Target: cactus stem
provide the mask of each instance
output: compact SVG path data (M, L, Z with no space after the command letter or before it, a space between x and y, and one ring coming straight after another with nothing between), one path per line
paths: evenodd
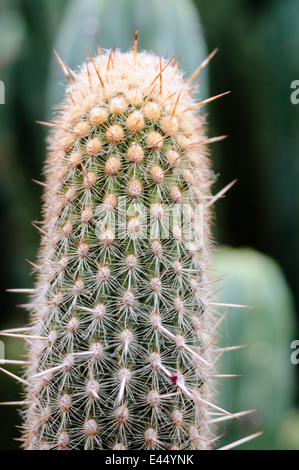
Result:
M46 183L36 182L45 188L43 212L44 221L33 225L43 237L37 263L28 262L37 271L36 289L19 292L33 294L27 303L20 306L31 311L31 329L8 331L4 334L29 341L25 380L12 376L25 385L29 403L25 413L23 440L25 449L188 449L208 449L217 441L208 411L214 409L222 416L238 417L213 404L213 379L230 377L214 370L215 356L225 353L214 346L218 336L215 331L227 312L219 320L216 307L240 307L239 305L214 302L213 284L220 280L213 278L209 268L211 241L210 221L213 213L207 208L224 194L233 182L213 197L210 188L214 180L206 145L221 140L227 136L207 138L205 132L206 116L196 113L199 107L225 94L194 104L188 85L174 62L175 54L170 60L137 51L137 29L130 53L111 50L102 55L98 40L99 57L93 58L88 48L89 60L75 75L57 55L58 61L69 81L64 100L53 124L40 122L51 129L48 158L45 165ZM196 212L199 202L204 204L203 228L196 223ZM213 52L190 79L194 78L213 56ZM150 213L152 223L148 224L141 217ZM123 219L120 208L122 198L126 202ZM184 226L187 217L186 229L191 228L192 243ZM24 361L6 363L24 365ZM142 234L143 223L147 233Z

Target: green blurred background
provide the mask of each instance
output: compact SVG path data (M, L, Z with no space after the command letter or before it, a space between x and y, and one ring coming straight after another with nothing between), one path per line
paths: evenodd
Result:
M228 423L220 429L225 433L224 444L260 430L264 431L263 436L239 449L299 449L298 366L290 364L291 342L298 337L299 277L299 107L291 104L291 83L299 78L299 0L0 0L0 79L5 83L5 105L0 105L0 139L1 271L1 301L0 329L24 325L27 314L15 304L25 302L25 296L5 293L7 287L32 287L30 268L24 258L34 260L39 239L30 221L39 219L41 190L30 179L40 179L46 148L46 131L34 121L51 119L53 105L58 103L63 94L65 79L52 54L54 47L69 66L78 67L87 57L87 46L95 54L98 33L103 48L129 49L137 25L139 30L138 48L152 50L169 57L178 52L181 66L189 76L204 58L217 46L220 50L204 74L199 93L200 98L230 90L231 94L206 108L209 114L209 136L228 134L230 139L213 146L213 164L217 179L214 192L237 177L238 182L223 200L218 201L216 211L215 237L220 247L215 254L213 268L216 273L227 275L221 283L220 300L251 305L253 310L233 310L224 323L221 341L223 345L246 344L247 348L225 354L219 362L219 372L243 374L235 379L219 379L218 403L233 412L255 408L257 412L236 423ZM17 449L19 414L13 407L0 406L0 449ZM0 374L0 401L20 400L20 388L10 377ZM5 341L6 357L10 359L24 353L21 341ZM20 372L16 366L7 366L14 373Z

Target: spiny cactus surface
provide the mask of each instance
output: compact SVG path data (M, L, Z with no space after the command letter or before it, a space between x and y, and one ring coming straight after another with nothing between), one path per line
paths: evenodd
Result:
M215 328L219 322L211 295L211 280L208 275L211 207L216 198L211 196L210 187L213 180L206 144L217 139L207 139L205 135L205 116L197 111L203 103L194 103L190 81L184 81L175 59L165 60L148 53L137 53L136 47L131 53L101 53L74 73L60 62L70 82L64 100L53 121L45 170L43 218L38 227L42 237L38 261L34 264L37 280L28 305L32 321L23 337L31 344L24 379L26 392L22 440L25 449L133 449L210 449L215 441L212 414L229 415L214 404L213 389Z

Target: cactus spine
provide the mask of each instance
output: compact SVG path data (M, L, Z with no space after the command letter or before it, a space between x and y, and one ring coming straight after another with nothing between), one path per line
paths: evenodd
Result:
M74 73L61 63L70 82L63 102L53 122L45 171L46 178L42 221L38 227L43 236L36 268L37 280L29 304L31 324L27 334L30 341L29 357L24 378L26 394L22 440L25 449L209 449L215 439L210 411L222 411L213 402L213 342L216 324L208 268L211 240L210 229L212 197L209 190L213 179L206 145L213 140L205 137L205 117L197 111L202 103L193 102L190 83L185 81L174 59L168 61L147 53L138 53L136 49L128 53L101 53Z

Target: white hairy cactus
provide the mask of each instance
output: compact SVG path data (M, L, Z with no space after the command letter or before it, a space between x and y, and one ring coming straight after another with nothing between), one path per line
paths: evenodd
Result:
M43 219L37 229L43 234L38 259L35 265L36 281L28 306L31 316L30 326L23 331L11 333L24 338L30 343L25 375L21 380L25 387L22 439L25 449L154 449L211 449L215 443L213 411L224 419L233 417L214 403L215 363L219 354L214 343L219 320L212 294L212 281L208 269L211 244L210 226L212 205L223 193L213 197L209 191L213 179L206 145L221 138L207 139L204 115L199 111L202 105L217 97L196 104L192 97L191 78L185 82L174 58L166 60L145 52L138 53L136 48L127 54L117 51L101 53L74 73L58 59L69 81L64 101L53 121L45 170ZM197 73L208 63L214 52L196 72Z

